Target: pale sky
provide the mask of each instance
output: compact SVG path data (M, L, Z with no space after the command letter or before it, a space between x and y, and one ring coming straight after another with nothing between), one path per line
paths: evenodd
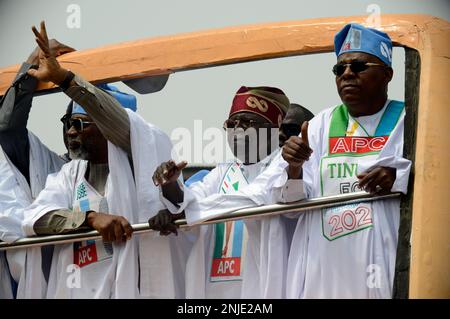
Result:
M133 0L123 1L101 0L41 0L37 1L15 0L0 0L0 68L23 62L35 47L31 26L45 19L50 39L54 38L79 50L144 38L246 24L273 22L335 16L368 15L367 9L370 4L377 4L381 11L381 20L384 13L413 13L428 14L450 20L450 0L418 1L359 1L355 0L337 1L316 0L312 1L294 0L229 0L225 1L205 0L183 0L147 1ZM340 104L331 69L336 59L333 53L267 60L177 73L171 75L165 88L160 92L147 95L137 95L139 113L148 121L160 127L170 136L174 128L185 127L193 133L194 120L202 120L203 129L210 127L221 127L228 114L233 95L241 85L252 86L273 86L281 88L292 102L299 103L316 113L325 108ZM59 153L64 151L59 120L69 100L63 93L35 97L28 127L49 147ZM390 98L404 100L404 50L396 48L393 57L394 78L389 88ZM69 28L66 22L69 14L67 10L70 4L77 4L81 11L81 28ZM119 87L128 93L133 91L120 82ZM195 141L202 143L202 137L196 136Z

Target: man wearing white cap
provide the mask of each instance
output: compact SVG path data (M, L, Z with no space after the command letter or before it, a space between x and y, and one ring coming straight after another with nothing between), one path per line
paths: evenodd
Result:
M406 193L411 162L403 157L404 103L388 99L387 90L393 75L391 66L392 44L389 36L385 33L356 24L347 24L335 37L335 49L338 63L333 67L337 88L343 104L322 111L309 123L303 123L308 129L299 137L290 137L283 149L283 157L289 164L287 172L290 179L302 178L304 182L304 193L310 198L348 193L363 189L372 193L395 191ZM391 298L392 294L399 221L400 199L381 200L312 211L300 215L290 251L287 280L287 298ZM313 150L311 157L304 155Z

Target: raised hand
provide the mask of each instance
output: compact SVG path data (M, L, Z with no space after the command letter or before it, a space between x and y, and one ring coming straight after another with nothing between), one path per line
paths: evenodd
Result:
M163 163L156 169L152 178L155 185L158 186L164 186L176 182L182 171L187 165L187 161L183 161L177 164L172 160L170 160L164 163Z
M309 160L310 157L313 151L309 146L308 133L308 122L304 121L301 127L301 137L297 136L291 136L285 143L282 150L282 157L288 162L289 166L288 172L289 178L295 179L299 178L301 173L302 167L305 161Z
M64 81L65 78L68 71L62 68L56 59L56 52L66 52L72 48L66 47L68 48L58 47L54 41L53 43L56 47L51 47L49 42L45 25L43 20L40 25L40 31L38 31L33 25L32 30L36 37L36 41L40 50L39 53L39 68L36 70L32 69L28 70L28 74L36 78L40 81L47 82L52 82L56 84L59 84Z
M56 57L57 57L64 54L76 51L75 49L64 44L55 39L50 39L49 41L49 45L50 49L54 52Z
M50 39L49 42L50 49L54 52L56 57L57 57L64 54L76 51L75 49L57 41L56 39ZM39 46L37 46L27 59L27 62L33 65L39 66L39 54L40 50Z

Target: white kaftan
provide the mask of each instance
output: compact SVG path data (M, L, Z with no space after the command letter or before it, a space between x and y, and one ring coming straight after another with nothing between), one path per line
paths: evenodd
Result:
M134 235L132 239L121 245L113 244L112 259L105 259L101 275L90 266L82 267L81 275L88 279L94 276L100 277L100 284L92 282L96 287L77 285L74 270L71 266L74 260L73 244L60 245L55 249L47 296L61 298L91 297L96 298L138 298L142 297L165 298L184 297L184 277L178 276L185 260L181 251L185 251L185 241L179 237L162 238L155 233L144 235ZM127 110L130 121L130 134L134 174L133 175L127 155L123 150L108 141L108 159L110 172L105 189L106 204L110 213L123 216L132 224L146 222L160 210L163 206L159 199L159 190L153 185L152 178L153 172L160 163L170 158L171 144L167 135L152 125L145 122L139 115ZM83 192L77 188L84 179L86 161L73 161L64 166L56 177L49 181L46 187L26 213L26 218L23 227L27 235L33 235L33 224L42 216L50 211L60 209L73 209L76 202L77 191ZM85 205L79 201L78 206ZM68 285L67 280L73 284Z
M311 211L299 215L289 255L287 281L287 298L391 298L395 265L399 220L399 199L389 199ZM313 150L312 157L303 165L303 175L304 185L308 198L312 198L358 191L356 175L375 166L383 166L396 168L396 179L391 191L400 191L406 193L411 162L403 158L403 142L404 110L403 103L388 100L382 110L374 115L354 118L342 106L330 108L321 112L309 123L308 134L310 146Z

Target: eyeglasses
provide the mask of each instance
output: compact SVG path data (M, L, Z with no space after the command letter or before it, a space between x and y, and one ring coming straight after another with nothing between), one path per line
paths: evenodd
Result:
M364 71L371 66L380 66L385 67L385 65L383 64L367 62L359 61L353 61L350 63L339 63L333 66L332 72L337 76L342 76L343 72L344 73L348 66L350 66L351 71L354 73L358 73Z
M64 128L67 132L72 126L79 132L83 132L84 128L85 127L90 126L88 125L93 124L96 122L84 121L83 120L78 118L74 119L68 118L70 117L66 114L60 119L64 126Z
M280 129L280 131L284 132L284 133L287 137L294 136L298 136L300 133L300 125L294 124L281 124Z
M66 126L66 123L69 118L69 114L66 114L60 118L60 121L64 124L62 125Z
M223 128L226 129L233 129L239 127L244 129L245 130L251 127L271 127L272 125L271 123L259 122L259 121L243 119L238 119L234 120L228 119L224 121Z

